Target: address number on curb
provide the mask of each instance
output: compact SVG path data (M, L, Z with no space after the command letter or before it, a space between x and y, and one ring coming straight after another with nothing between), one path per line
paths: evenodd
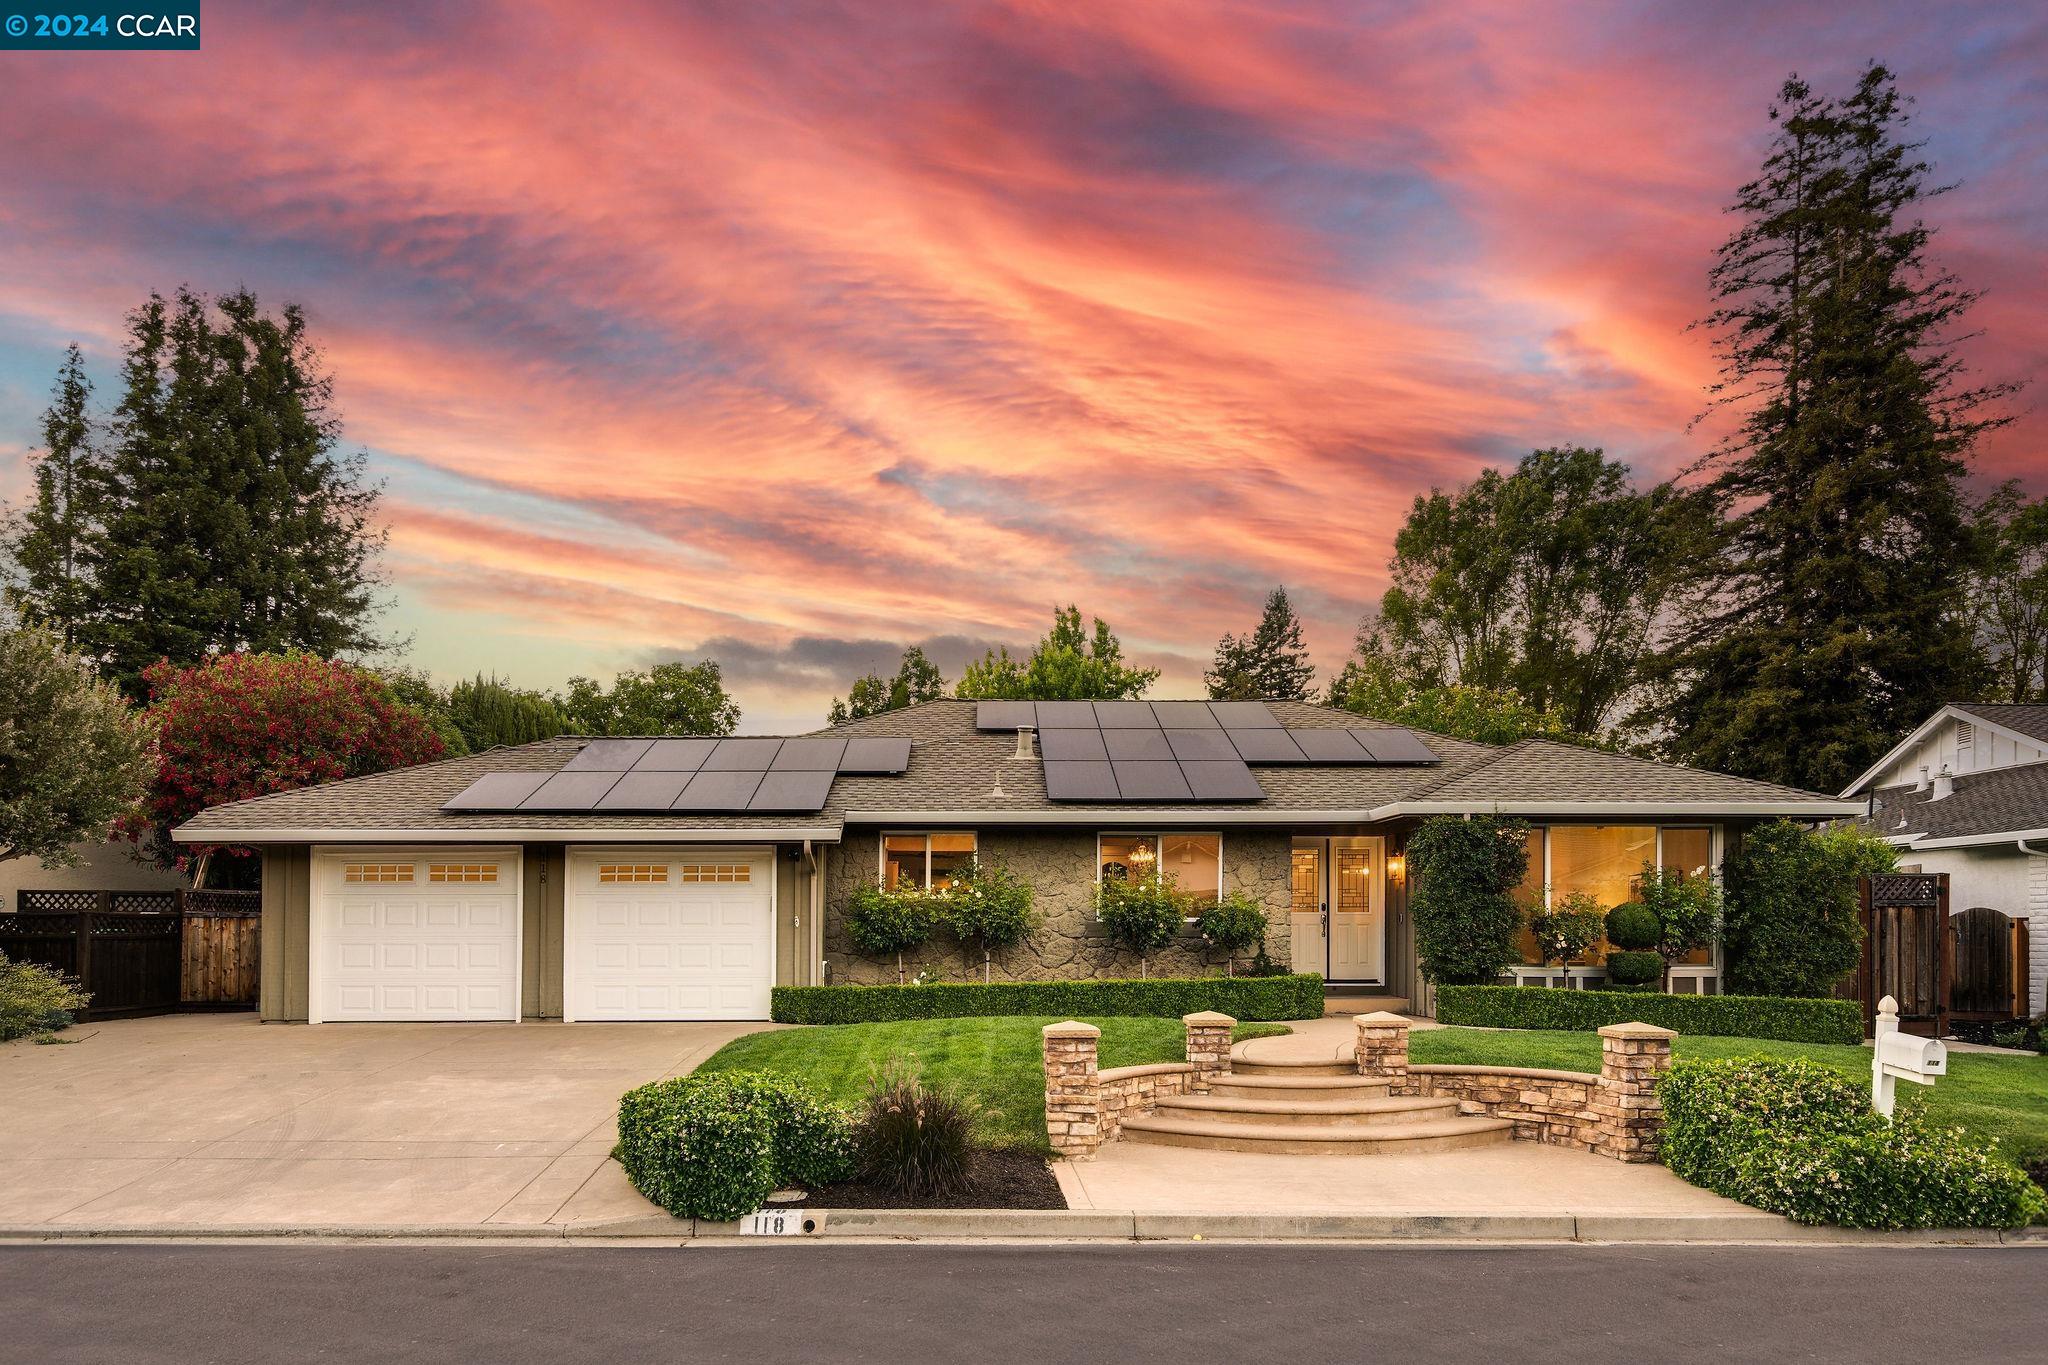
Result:
M802 1209L775 1208L756 1211L741 1220L739 1232L744 1235L785 1236L801 1235L805 1230L806 1217Z

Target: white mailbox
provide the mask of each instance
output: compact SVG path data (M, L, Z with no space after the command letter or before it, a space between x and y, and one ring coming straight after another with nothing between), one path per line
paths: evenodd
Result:
M1895 1082L1901 1079L1924 1085L1933 1085L1935 1077L1946 1075L1946 1046L1938 1040L1902 1034L1898 1030L1898 1006L1894 998L1887 996L1880 1001L1873 1042L1873 1103L1878 1112L1890 1118L1895 1108Z

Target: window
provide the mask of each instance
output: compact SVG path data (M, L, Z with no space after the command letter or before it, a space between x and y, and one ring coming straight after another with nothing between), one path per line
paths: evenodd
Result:
M884 886L892 890L906 884L912 887L943 890L955 884L962 871L974 864L977 844L976 835L970 831L939 833L888 834L883 837L881 875Z
M498 879L498 866L494 864L471 864L431 863L429 867L429 883L495 883Z
M350 863L345 865L344 878L345 883L413 883L415 870L411 863Z
M677 868L678 880L685 883L746 883L751 881L751 866L746 864L703 864L685 863Z
M599 884L621 884L664 883L668 881L668 868L664 865L630 864L600 864L598 871Z
M1205 901L1221 897L1222 843L1219 832L1188 833L1102 834L1098 836L1097 878L1166 876L1187 892Z
M1529 838L1529 867L1513 898L1525 909L1551 901L1576 892L1589 893L1601 907L1610 909L1632 898L1634 880L1647 862L1689 876L1713 876L1714 830L1710 827L1556 825L1532 829ZM1533 936L1524 925L1517 936L1525 964L1537 965L1538 956ZM1681 965L1713 965L1713 949L1708 947L1678 960ZM1609 949L1603 939L1577 965L1596 964Z
M1661 830L1659 865L1668 872L1675 872L1687 878L1713 876L1712 857L1712 830L1706 827L1674 828ZM1713 966L1714 950L1710 944L1675 960L1677 965Z

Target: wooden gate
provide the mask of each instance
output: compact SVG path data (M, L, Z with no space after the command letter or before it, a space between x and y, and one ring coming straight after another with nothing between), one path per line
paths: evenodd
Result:
M1862 957L1854 978L1854 995L1863 1003L1867 1033L1874 1025L1877 1002L1888 994L1898 1002L1901 1031L1939 1037L1946 1034L1950 1000L1952 936L1947 929L1949 887L1947 874L1889 874L1862 880L1860 916L1864 935Z
M37 963L78 981L92 999L78 1017L81 1022L172 1012L181 1008L253 1008L257 1000L260 892L118 892L22 890L14 914L0 914L0 951L13 959Z
M1949 1018L1955 1020L2005 1021L2025 1016L2028 999L2029 971L2028 925L2023 917L2009 916L1994 908L1978 906L1957 913L1950 918L1952 979Z
M187 1010L254 1009L258 1001L260 954L260 891L194 891L181 894L183 921L180 1003Z

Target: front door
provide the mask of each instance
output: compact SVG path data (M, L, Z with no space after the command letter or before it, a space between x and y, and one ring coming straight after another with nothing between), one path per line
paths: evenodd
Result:
M1295 839L1292 854L1292 921L1293 965L1298 972L1319 972L1332 983L1382 985L1385 979L1384 840L1378 836Z

